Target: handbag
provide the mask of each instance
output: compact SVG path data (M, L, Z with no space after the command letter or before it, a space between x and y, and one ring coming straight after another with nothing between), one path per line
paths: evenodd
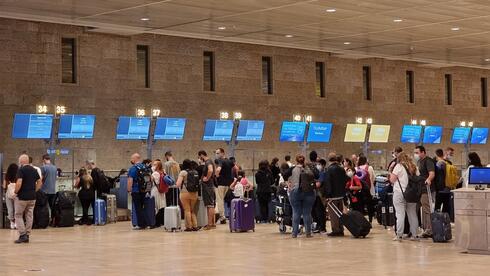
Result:
M7 189L6 196L8 199L12 199L13 201L17 195L15 193L15 185L17 184L13 183L9 183L11 184L8 184Z

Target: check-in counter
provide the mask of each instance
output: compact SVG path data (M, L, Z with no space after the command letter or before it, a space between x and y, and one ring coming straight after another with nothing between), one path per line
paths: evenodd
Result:
M455 217L455 242L456 246L463 249L469 253L476 254L490 254L490 189L482 190L477 190L470 188L462 188L453 191L454 195Z

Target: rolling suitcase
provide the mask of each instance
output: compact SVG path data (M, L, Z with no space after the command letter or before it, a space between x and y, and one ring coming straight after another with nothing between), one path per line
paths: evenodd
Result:
M146 197L144 201L144 211L145 219L147 223L147 225L151 228L155 227L156 221L155 199L154 197L153 197Z
M105 225L107 221L107 206L105 200L101 199L95 199L94 208L94 224L97 225Z
M199 227L203 227L207 225L208 221L207 213L207 209L201 196L200 198L199 196L198 201L195 206L195 211L197 218L197 226Z
M431 212L430 216L431 218L432 236L433 242L447 242L452 239L451 220L449 214L442 212L442 204L440 211L435 211L434 206L432 200L430 188L431 187L427 186L428 195L430 208L431 208Z
M362 237L365 238L369 233L372 226L369 222L364 216L363 214L357 211L348 211L347 213L343 214L335 205L328 202L328 204L339 218L342 225L346 227L349 232L356 238Z
M54 205L53 214L54 226L59 227L74 227L74 206L76 198L76 193L71 191L61 191L56 194Z
M116 196L112 194L104 194L103 197L104 198L106 199L107 219L107 223L116 223L117 221L117 207Z
M176 189L171 189L174 194L175 192L175 196L173 198L173 206L167 206L164 210L164 226L165 230L170 231L176 231L181 229L181 211L179 205L178 207L177 191L178 189L174 188Z
M255 212L254 201L249 198L242 199L242 198L232 199L231 206L231 211L229 224L230 228L230 232L245 232L250 230L255 231Z
M40 190L40 191L36 192L36 201L33 213L33 224L32 228L35 229L44 229L48 227L50 221L49 212L49 208L48 199L46 194Z

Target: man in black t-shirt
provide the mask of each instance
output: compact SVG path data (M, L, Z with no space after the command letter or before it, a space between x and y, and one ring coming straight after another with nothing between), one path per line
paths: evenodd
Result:
M214 184L215 180L215 168L214 164L207 155L207 154L204 150L198 151L198 156L199 160L203 163L203 168L201 176L202 190L202 199L207 209L208 223L204 228L204 230L211 230L216 228L215 221L215 217L216 197Z
M420 175L423 179L424 177L426 186L431 188L431 192L430 196L427 192L427 188L423 186L422 192L422 196L420 202L422 206L422 227L424 231L421 237L424 238L429 238L432 236L431 221L430 215L431 211L431 207L429 203L429 195L434 203L435 199L435 187L434 183L435 173L435 164L434 160L427 156L426 153L425 147L421 146L416 146L414 153L414 159L417 163Z
M15 199L15 219L20 238L14 242L17 243L29 243L29 236L32 229L33 219L33 214L36 198L36 192L41 188L42 184L39 174L36 169L29 165L29 157L24 154L19 157L20 167L17 174L17 181L15 187L15 193L17 196Z
M225 202L224 201L225 196L228 191L229 187L234 181L233 172L233 163L225 156L225 152L223 148L219 148L215 150L216 159L218 163L216 170L217 184L218 186L216 192L217 202L217 206L218 212L220 217L219 220L221 224L225 224L226 222L224 207Z

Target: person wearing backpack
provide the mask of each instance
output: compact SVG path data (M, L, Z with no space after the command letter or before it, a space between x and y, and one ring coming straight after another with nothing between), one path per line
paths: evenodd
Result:
M303 219L307 238L312 238L312 218L311 214L313 205L315 201L315 191L316 183L314 174L309 167L305 163L305 157L302 155L296 155L296 166L293 168L291 177L289 179L289 192L290 190L289 198L293 211L293 219L292 223L293 229L292 237L296 239L299 232L299 225L302 217Z
M200 191L199 176L198 172L196 171L196 167L193 167L191 160L185 159L182 165L182 169L179 174L176 183L176 187L180 189L180 200L182 203L185 215L185 232L198 231L197 221L197 217L194 211L198 198L198 191Z
M151 174L151 168L147 168L141 161L141 157L138 153L134 153L131 157L130 161L131 165L132 165L128 171L128 193L131 193L132 202L133 202L138 224L134 229L137 230L142 230L147 228L148 224L147 224L144 211L145 205L144 206L145 199L151 188L147 186L152 184L148 182L148 178L152 179Z
M398 161L390 175L390 181L393 185L394 194L393 195L393 202L395 209L395 213L397 221L396 226L396 233L394 241L402 241L405 225L405 217L407 214L410 227L411 236L411 240L415 241L418 240L417 232L418 226L417 207L417 203L413 202L407 202L406 197L407 188L409 184L409 175L420 175L417 167L410 157L406 153L402 152L398 155Z
M368 210L369 222L372 222L375 212L375 204L373 201L373 196L375 192L374 189L374 185L375 175L373 167L368 164L367 158L363 154L359 154L357 166L357 172L360 172L361 177L360 178L362 185L362 189L361 193L363 198L363 203L367 210ZM365 212L360 212L363 213Z
M453 178L452 172L455 167L444 159L444 153L442 149L437 149L435 153L436 153L436 174L435 181L436 191L435 210L439 210L442 206L444 212L449 213L450 205L450 200L451 194L448 184L452 182L450 178ZM456 185L459 179L456 174Z
M431 220L430 216L431 210L428 197L431 196L432 201L435 202L435 164L434 160L427 156L425 146L417 146L414 151L414 161L416 161L420 174L425 180L425 185L430 186L431 194L429 195L425 186L422 190L422 196L420 202L422 206L422 228L425 230L421 237L424 238L428 238L432 237L432 231Z

